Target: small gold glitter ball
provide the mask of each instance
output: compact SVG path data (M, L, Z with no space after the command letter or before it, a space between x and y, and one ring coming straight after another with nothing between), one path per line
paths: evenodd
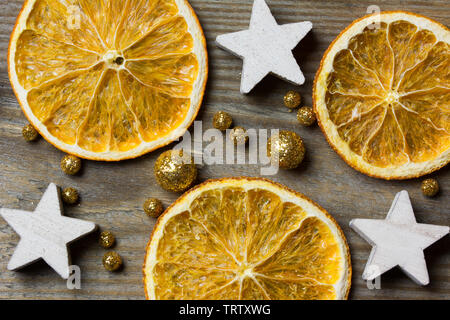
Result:
M180 150L170 150L161 154L157 160L154 167L154 173L157 181L161 187L168 191L177 192L182 192L189 188L194 182L197 176L197 170L192 157Z
M122 259L119 254L113 251L112 251L105 253L105 254L102 261L105 269L112 272L115 271L119 270L122 265Z
M148 198L145 202L143 207L146 214L150 217L154 218L158 218L163 212L164 211L162 202L158 199L152 198Z
M439 185L437 180L433 179L427 179L423 181L422 184L421 188L424 195L428 197L434 197L439 191Z
M230 138L234 143L236 145L240 145L245 144L247 143L249 139L247 131L246 132L245 128L238 126L236 126L230 133Z
M282 130L279 134L275 135L268 141L267 150L268 155L271 159L272 163L278 163L279 167L283 169L294 169L298 167L302 162L304 158L306 152L304 144L300 136L294 132Z
M22 128L22 134L24 139L28 142L30 142L35 141L38 137L39 135L36 129L30 124L27 125Z
M79 195L77 190L73 188L69 187L70 188L65 188L62 193L62 197L63 201L67 204L71 204L72 205L77 203L79 199Z
M61 168L63 172L69 175L75 175L80 171L81 167L81 159L75 156L71 155L66 155L62 158L61 163Z
M301 103L301 97L300 93L293 91L289 91L284 97L284 104L287 108L292 109L294 109L298 107Z
M115 236L109 231L102 231L99 238L99 242L100 246L106 249L111 248L115 243Z
M213 124L214 128L219 130L224 131L230 128L232 124L233 121L231 116L227 113L222 111L218 111L214 116L213 120Z
M310 107L303 107L298 110L297 118L299 123L304 126L309 126L313 125L316 121L316 117L312 108Z

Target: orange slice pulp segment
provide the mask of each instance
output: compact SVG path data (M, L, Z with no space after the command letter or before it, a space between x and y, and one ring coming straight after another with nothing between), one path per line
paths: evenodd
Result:
M445 27L426 18L403 12L387 12L381 14L379 25L372 25L376 18L372 16L366 17L355 22L341 34L330 47L325 55L316 78L314 93L315 109L321 126L330 143L349 164L364 173L386 179L407 178L423 175L440 168L450 161L450 33Z

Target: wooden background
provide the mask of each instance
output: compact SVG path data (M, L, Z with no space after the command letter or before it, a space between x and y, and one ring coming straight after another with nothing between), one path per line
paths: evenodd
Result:
M272 0L268 2L279 24L310 20L314 25L313 30L294 52L306 76L306 85L298 88L269 76L248 97L239 93L241 61L216 47L213 42L217 35L247 28L252 8L252 0L191 0L192 4L203 26L207 38L210 61L210 77L203 106L198 119L203 121L204 129L210 128L213 114L220 109L232 114L236 124L250 128L276 128L294 130L304 138L308 151L306 160L299 170L281 172L272 179L303 193L320 204L338 220L346 235L351 249L354 274L350 299L450 299L450 236L425 251L432 284L423 288L416 285L398 270L393 270L382 277L382 290L368 290L361 275L371 247L347 226L352 218L384 218L396 193L404 189L408 190L419 222L444 225L450 225L449 214L450 171L448 166L433 175L440 181L442 191L439 197L427 200L420 192L420 180L401 182L387 182L367 177L348 167L329 146L318 127L302 128L296 123L296 116L282 106L282 97L289 89L299 89L307 105L311 105L311 90L313 79L323 53L339 32L355 19L364 15L369 5L379 5L382 10L407 10L426 15L448 26L450 21L450 4L449 0L385 1L336 0L328 1ZM82 175L72 178L64 175L59 168L62 153L43 140L30 144L22 140L21 129L26 122L8 81L6 60L9 37L23 0L1 0L0 7L0 206L33 210L49 183L53 182L63 187L72 186L81 191L82 201L78 207L66 207L66 215L96 222L104 230L111 230L119 239L115 249L124 257L125 265L123 272L113 274L103 270L101 260L105 250L98 246L97 233L71 245L72 261L82 269L82 290L69 291L63 280L41 261L19 272L7 272L7 263L19 239L9 226L0 218L0 299L144 299L141 270L147 241L155 221L145 216L141 208L146 197L152 196L162 199L166 207L180 195L165 192L156 185L152 170L154 162L161 150L135 160L118 163L105 163L85 161ZM235 176L259 176L259 168L255 166L204 166L200 170L199 182L211 178Z

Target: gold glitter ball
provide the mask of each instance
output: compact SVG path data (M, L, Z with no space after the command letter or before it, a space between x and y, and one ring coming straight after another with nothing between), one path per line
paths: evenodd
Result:
M197 170L192 157L180 150L170 150L161 154L157 160L154 167L154 173L157 181L161 187L168 191L177 192L182 192L189 188L194 182L197 176Z
M61 163L61 168L63 172L69 175L74 175L78 173L80 171L81 167L81 159L75 156L71 155L66 155L62 158Z
M122 265L122 259L119 254L113 251L112 251L105 253L105 254L102 261L105 269L112 272L115 271L119 270Z
M222 111L218 111L214 116L213 120L213 124L214 128L219 130L224 131L230 128L233 122L232 117L227 113Z
M22 128L22 134L24 139L28 142L30 142L35 141L38 137L39 135L36 129L30 124L27 125Z
M245 144L247 143L249 139L247 131L246 132L245 128L238 126L236 126L230 133L230 138L234 143L236 145L240 145Z
M287 108L292 109L294 109L298 107L301 103L301 97L300 93L293 91L289 91L284 97L284 104Z
M77 203L79 199L79 195L77 190L73 188L69 187L70 188L65 188L62 192L62 197L63 201L67 204L71 204L72 205Z
M154 198L150 198L145 201L145 202L143 207L146 214L150 217L154 218L158 218L163 212L164 211L162 202L158 199Z
M422 184L421 188L424 195L428 197L433 197L438 194L439 190L439 185L437 180L433 179L427 179L423 181Z
M106 249L111 248L115 243L115 236L109 231L102 231L99 238L99 242L100 246Z
M272 163L278 163L279 167L283 169L294 169L298 167L302 162L304 158L306 152L304 144L300 136L294 132L282 130L279 134L275 135L268 141L267 150L268 155L271 159Z
M313 125L316 121L316 117L312 108L310 107L303 107L298 110L297 118L299 123L304 126L309 126Z

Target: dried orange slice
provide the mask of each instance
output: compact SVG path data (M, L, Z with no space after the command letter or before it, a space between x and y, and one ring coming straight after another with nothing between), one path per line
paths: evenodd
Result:
M338 36L325 53L316 77L313 94L314 106L321 128L330 144L348 164L367 175L387 179L404 179L422 176L439 169L450 162L450 32L446 27L428 18L407 12L385 12L378 15L367 16L354 22Z
M283 186L263 179L247 178L230 178L209 181L189 191L173 204L159 219L148 245L144 268L144 280L147 299L200 299L257 300L347 299L351 280L351 267L349 251L344 235L334 219L324 210L302 195Z
M207 75L207 55L204 35L194 12L186 0L94 0L26 0L11 37L9 52L9 75L12 86L27 118L45 139L61 150L88 159L114 161L133 158L168 144L183 135L198 113L203 96Z

